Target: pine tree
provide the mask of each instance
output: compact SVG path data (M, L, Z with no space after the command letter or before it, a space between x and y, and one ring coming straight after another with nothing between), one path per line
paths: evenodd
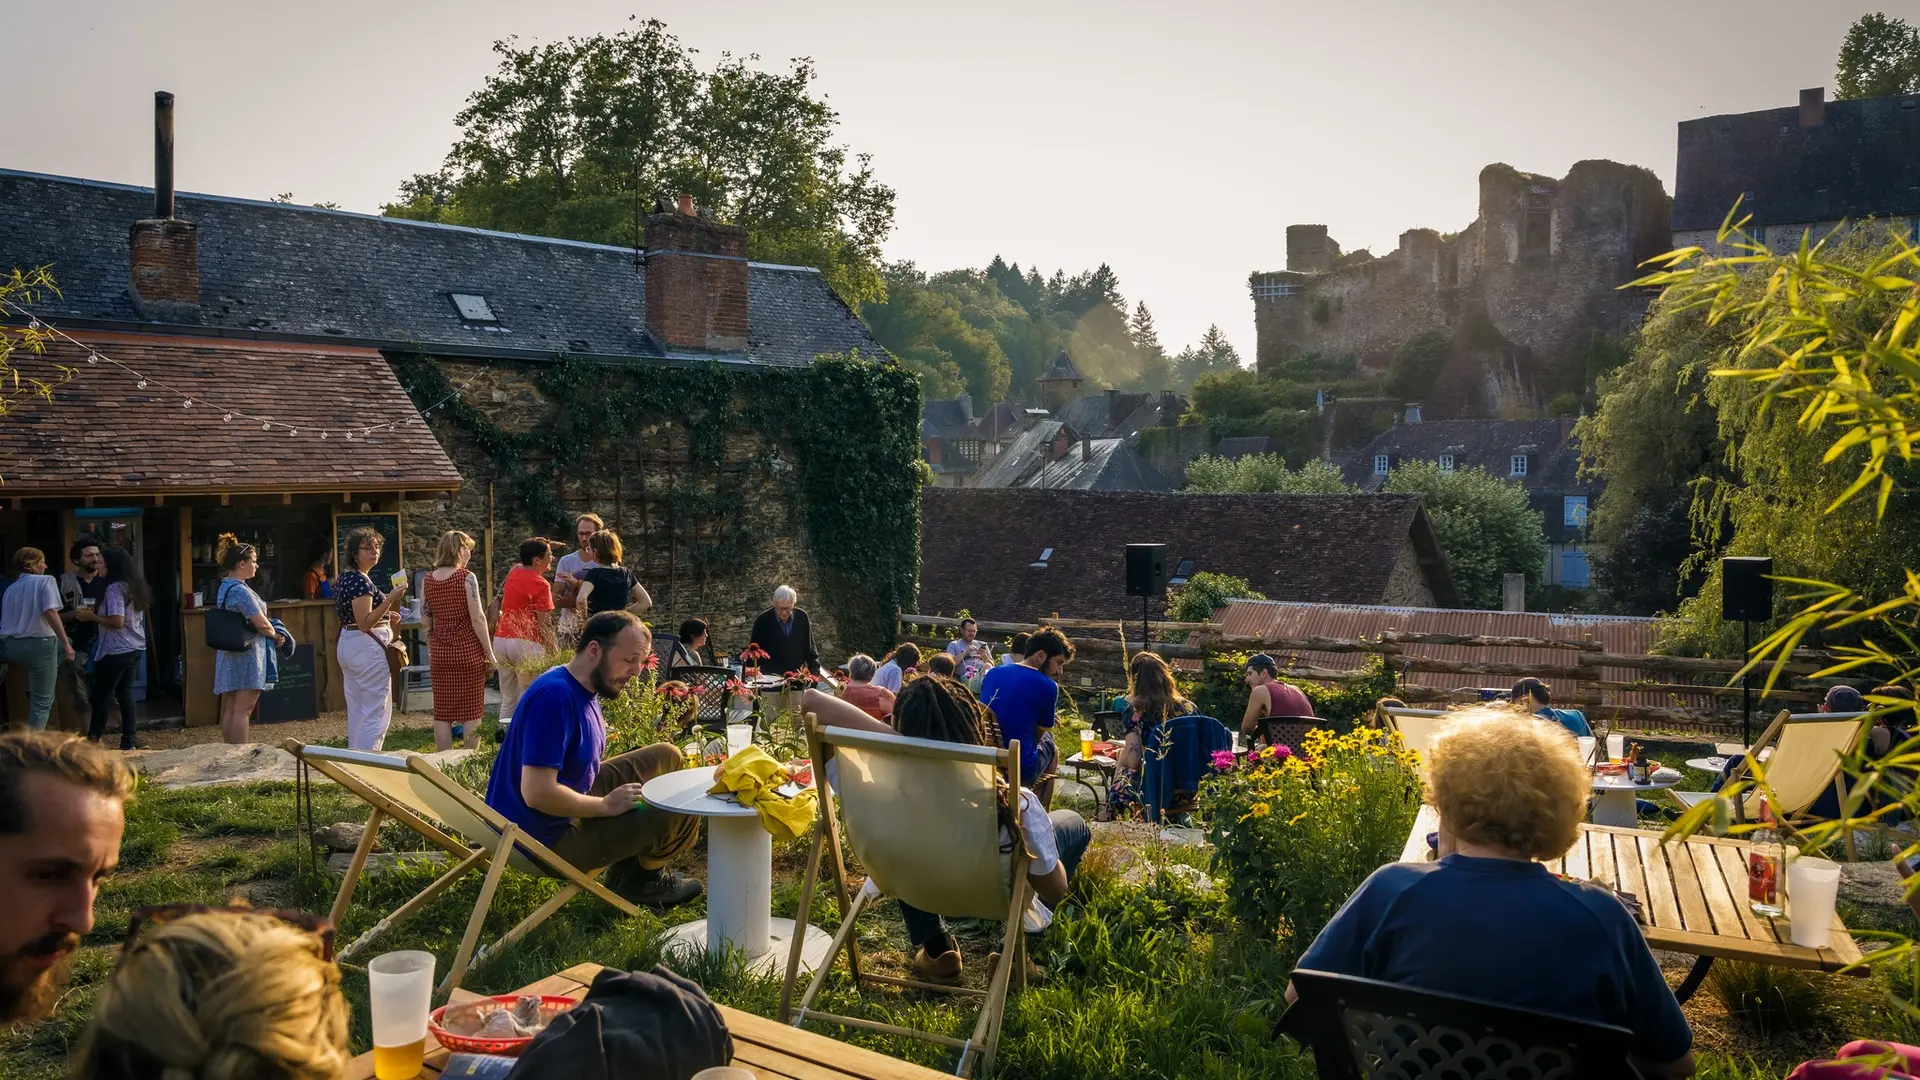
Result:
M1137 302L1129 323L1129 334L1136 348L1143 356L1163 354L1164 350L1157 336L1157 332L1150 312L1144 301Z

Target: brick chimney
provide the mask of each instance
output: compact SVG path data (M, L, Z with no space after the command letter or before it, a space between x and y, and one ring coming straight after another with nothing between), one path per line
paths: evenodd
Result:
M129 285L132 302L141 316L153 321L198 322L200 311L196 226L174 218L173 147L173 94L161 90L155 93L155 174L153 218L135 221L130 228L129 253Z
M1824 125L1825 113L1825 103L1824 87L1802 89L1800 93L1799 102L1799 126L1804 128Z
M647 332L665 349L741 353L748 349L748 280L747 233L744 227L720 224L696 212L691 195L680 195L675 206L661 199L655 213L645 219L645 312Z

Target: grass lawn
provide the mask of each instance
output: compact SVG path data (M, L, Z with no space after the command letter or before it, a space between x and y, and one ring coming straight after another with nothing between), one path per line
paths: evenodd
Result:
M1045 1079L1312 1077L1312 1060L1270 1032L1299 943L1239 933L1217 889L1195 887L1162 867L1177 863L1205 866L1205 850L1156 844L1140 850L1102 841L1090 852L1058 917L1033 952L1050 977L1011 1000L999 1059L1000 1075ZM0 1077L60 1077L134 907L147 903L245 898L257 906L328 910L338 879L303 869L291 783L183 790L142 789L129 807L121 870L102 889L95 928L76 963L73 984L51 1022L0 1033ZM1708 1077L1778 1077L1804 1058L1866 1035L1916 1041L1914 1025L1885 1002L1887 991L1911 987L1886 972L1866 981L1723 963L1688 1008ZM672 912L628 919L586 899L576 899L524 942L474 967L465 982L474 990L501 993L583 960L643 969L659 961L662 930L702 914L699 902ZM971 1013L947 1000L875 988L854 995L842 975L830 984L823 1005L837 1011L963 1035L971 1028ZM355 959L362 961L391 948L424 948L450 960L479 886L477 874ZM722 958L677 966L725 1004L768 1016L776 1010L780 981L749 976ZM344 945L438 874L433 867L411 867L363 882L340 931ZM903 973L909 958L903 929L891 904L863 919L862 954L881 973ZM490 941L553 893L556 884L511 873L503 880L486 928ZM914 1041L815 1025L816 1030L945 1071L952 1067L948 1050ZM775 843L775 915L794 916L804 846ZM335 786L316 785L316 823L365 820L366 809ZM992 926L958 924L971 985L983 984ZM345 990L354 1007L353 1049L367 1049L364 969L348 966ZM483 783L489 750L455 772L470 786ZM815 925L836 925L834 904L822 895L810 915ZM389 825L381 848L412 847L410 835ZM429 734L421 730L391 749L431 749ZM703 848L676 869L704 874Z

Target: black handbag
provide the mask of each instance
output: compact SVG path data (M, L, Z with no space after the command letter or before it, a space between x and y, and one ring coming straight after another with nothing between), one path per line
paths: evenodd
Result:
M232 582L224 582L216 597L216 605L205 614L205 637L207 646L216 650L232 652L244 652L250 650L257 634L243 613L222 607L226 586Z

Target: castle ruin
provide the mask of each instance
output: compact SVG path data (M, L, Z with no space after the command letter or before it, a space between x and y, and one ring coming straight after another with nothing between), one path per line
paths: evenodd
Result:
M1585 358L1595 335L1620 338L1637 326L1650 297L1643 292L1617 289L1640 274L1639 264L1670 248L1671 201L1652 171L1604 160L1580 161L1560 180L1493 163L1479 173L1479 216L1463 232L1447 236L1422 227L1402 233L1397 250L1378 259L1363 251L1343 255L1324 225L1292 225L1286 230L1287 270L1251 274L1257 337L1257 368L1269 373L1296 354L1355 358L1365 374L1383 374L1397 353L1417 338L1447 343L1439 370L1423 393L1434 418L1489 416L1540 408L1555 394L1585 391Z

